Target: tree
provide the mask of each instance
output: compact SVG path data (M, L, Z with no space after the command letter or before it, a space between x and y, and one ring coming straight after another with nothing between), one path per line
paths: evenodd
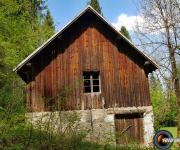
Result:
M145 46L149 50L151 54L155 54L158 61L159 65L161 68L159 71L163 78L166 79L170 76L172 84L172 89L174 89L176 97L176 101L178 106L178 124L177 135L180 136L180 78L178 77L177 58L176 56L180 56L180 27L179 29L180 24L179 19L180 21L180 1L178 0L143 0L140 5L142 5L140 9L144 22L138 25L137 29L139 34L141 38L141 42L144 41L141 45Z
M53 35L55 30L54 23L53 19L50 13L49 9L48 9L43 22L43 27L45 38L45 39L49 38Z
M90 0L89 5L91 5L99 14L103 15L101 9L101 8L99 4L98 0Z
M177 68L178 74L179 79L180 77L180 63L178 63L177 66L178 70Z
M42 17L46 8L45 3L44 5L45 0L32 0L34 1L24 0L24 1L0 0L0 96L0 107L10 109L9 106L14 105L13 107L21 108L24 107L24 82L12 71L15 66L26 57L49 37L46 36L42 36L46 31L50 37L53 29L49 32L50 28L46 28L44 31L44 26L43 22L49 22L43 20L46 19ZM15 111L17 109L12 108L12 111Z
M150 92L153 109L154 117L154 126L155 130L159 130L162 126L162 121L163 123L166 117L166 114L169 112L167 108L169 108L167 103L165 102L165 98L163 94L163 91L162 86L160 80L156 77L158 76L154 76L157 75L153 73L151 74L150 75L150 80L149 78L150 84ZM163 107L166 106L168 107Z
M120 32L127 38L130 40L131 40L131 39L130 35L125 26L121 26Z
M48 26L52 29L54 30L55 29L53 20L50 12L48 8L44 21L44 24Z
M148 76L150 77L149 82L150 80L150 92L153 109L154 115L154 124L155 130L159 130L162 127L167 126L171 126L176 124L177 120L176 121L177 113L177 109L175 97L174 93L168 88L169 84L169 83L166 83L163 85L167 87L164 89L160 80L157 73L152 73ZM167 86L165 85L167 84Z
M5 54L5 58L4 60L5 64L11 67L11 69L18 63L28 55L37 47L39 46L39 41L41 41L40 31L42 30L42 27L40 23L41 21L39 16L43 15L42 14L43 5L43 1L41 0L36 3L36 1L33 1L25 0L21 2L8 0L6 1L0 0L0 28L3 30L0 30L0 47L4 53Z

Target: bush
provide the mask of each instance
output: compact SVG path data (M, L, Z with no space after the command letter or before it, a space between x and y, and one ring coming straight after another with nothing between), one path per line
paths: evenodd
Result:
M151 99L153 107L154 119L154 124L155 130L159 130L161 127L170 126L176 126L177 120L177 107L175 95L173 90L171 90L169 81L168 81L163 89L163 87L160 81L161 80L156 79L153 75L151 76L150 77L150 91Z
M79 146L83 139L86 135L86 133L82 131L74 131L75 129L70 128L64 132L55 132L51 129L48 131L42 128L36 127L38 126L35 127L31 124L24 121L25 119L23 114L13 114L12 116L4 119L0 122L0 145L1 143L0 149L16 149L20 150L20 149L45 150L43 149L50 150L59 150L59 149L63 150L70 149L75 149ZM72 131L67 131L70 130Z

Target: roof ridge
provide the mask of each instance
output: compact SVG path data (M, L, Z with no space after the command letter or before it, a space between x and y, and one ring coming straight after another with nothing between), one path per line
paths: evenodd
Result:
M157 69L158 67L158 65L147 56L141 51L137 48L133 42L128 39L122 34L113 26L101 15L92 7L92 6L88 5L81 11L80 12L80 13L74 17L73 18L72 20L67 23L64 27L53 35L45 42L29 55L16 66L16 67L12 70L16 72L20 69L32 58L37 54L53 40L57 37L67 28L81 17L86 11L90 10L96 14L100 19L110 27L119 35L126 41L134 48L135 48L137 52L138 52L144 57L150 61Z

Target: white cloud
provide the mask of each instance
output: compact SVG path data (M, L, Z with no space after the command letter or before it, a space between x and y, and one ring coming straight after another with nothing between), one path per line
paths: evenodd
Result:
M125 26L128 31L132 31L135 27L137 22L139 23L143 23L143 19L144 20L141 16L129 16L126 14L120 14L118 17L116 22L112 23L113 26L118 30L120 30L121 26Z

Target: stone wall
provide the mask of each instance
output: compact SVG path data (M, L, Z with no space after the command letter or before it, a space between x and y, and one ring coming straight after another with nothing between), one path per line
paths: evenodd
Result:
M101 143L109 143L114 144L116 143L115 136L115 114L122 114L133 113L138 112L143 113L144 133L144 139L145 145L151 145L154 132L153 123L153 117L152 108L153 107L150 106L146 107L133 107L119 108L99 109L71 111L53 112L49 112L27 113L27 120L35 125L37 125L40 123L45 123L50 121L51 119L51 126L55 129L64 131L67 127L69 125L74 126L71 128L76 128L83 129L87 131L88 131L87 140L89 140ZM70 122L71 120L71 124L69 124Z
M146 145L149 146L151 145L153 141L152 141L154 134L154 128L153 123L154 121L152 109L150 110L145 112L144 115L143 124L144 122L144 140Z

